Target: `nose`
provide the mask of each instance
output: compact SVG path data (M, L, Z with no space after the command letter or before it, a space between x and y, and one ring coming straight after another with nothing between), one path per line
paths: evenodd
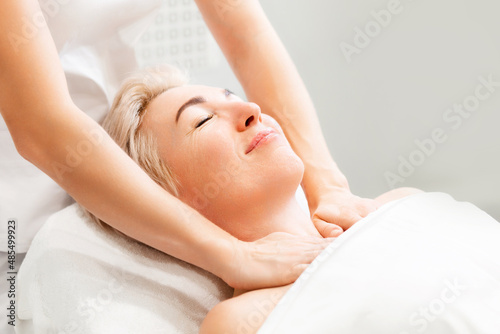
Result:
M252 102L239 102L235 109L236 126L238 131L244 131L254 125L262 121L261 111L260 107L256 104Z

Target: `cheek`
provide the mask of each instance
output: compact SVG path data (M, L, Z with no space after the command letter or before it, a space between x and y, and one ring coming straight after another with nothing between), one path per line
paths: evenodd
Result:
M191 141L180 154L182 161L177 168L180 182L186 192L186 195L190 194L203 192L207 185L219 182L220 174L225 172L233 166L238 163L239 159L235 151L234 138L228 138L222 134L212 135L208 134L204 136L199 136Z

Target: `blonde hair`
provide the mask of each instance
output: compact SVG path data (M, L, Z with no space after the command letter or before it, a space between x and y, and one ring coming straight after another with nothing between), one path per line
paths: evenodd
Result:
M185 85L189 81L186 73L175 67L168 65L163 65L152 68L148 68L132 75L122 83L109 112L103 120L102 126L116 143L158 184L174 196L178 196L178 183L170 168L162 160L158 151L156 139L149 133L141 128L144 116L151 101L161 94L169 89ZM107 229L112 228L83 207L86 216L99 225Z

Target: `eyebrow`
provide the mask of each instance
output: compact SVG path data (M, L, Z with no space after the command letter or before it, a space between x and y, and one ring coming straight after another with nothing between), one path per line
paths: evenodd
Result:
M185 109L190 106L206 102L206 100L204 97L200 96L195 96L197 97L194 97L189 100L182 105L177 112L176 117L176 123L177 123L180 116Z
M194 105L203 103L208 101L203 97L201 96L197 96L192 98L186 102L181 106L177 112L175 122L178 123L178 120L183 111L187 108ZM225 89L221 92L223 92L225 96L234 95L234 93L228 89Z

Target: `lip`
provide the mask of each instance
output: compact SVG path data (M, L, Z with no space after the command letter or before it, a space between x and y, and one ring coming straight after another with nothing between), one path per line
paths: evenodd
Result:
M276 131L272 128L269 127L257 133L250 143L245 153L246 154L250 153L252 151L257 147L262 144L266 142L270 139L278 135Z

